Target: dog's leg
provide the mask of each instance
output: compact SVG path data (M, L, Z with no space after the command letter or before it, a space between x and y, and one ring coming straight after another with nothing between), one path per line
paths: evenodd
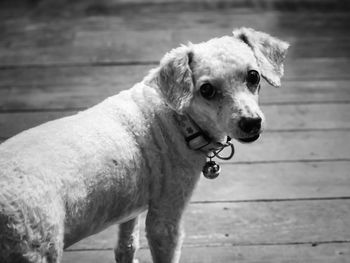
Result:
M162 209L154 209L150 208L147 215L146 222L146 228L148 241L154 263L175 263L179 262L181 252L181 248L183 236L183 232L180 223L181 212L172 210L171 212L172 207L168 207L169 209L167 213Z
M117 263L137 263L138 261L134 259L134 255L139 246L139 222L138 217L124 223L120 224L119 229L119 237L117 246L115 249L115 259Z

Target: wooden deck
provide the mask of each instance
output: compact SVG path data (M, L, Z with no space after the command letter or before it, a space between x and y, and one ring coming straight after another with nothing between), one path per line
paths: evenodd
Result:
M154 67L166 51L188 41L196 42L230 33L234 27L247 26L271 33L291 43L282 90L266 86L261 92L261 102L268 121L268 129L259 141L251 145L236 144L236 156L230 161L222 164L223 172L218 179L210 181L203 178L185 215L186 236L181 262L304 263L339 263L350 262L350 18L350 10L346 1L305 1L317 3L311 6L302 1L288 1L288 6L277 0L253 1L198 1L194 3L189 0L176 4L169 0L153 0L156 4L140 4L141 1L106 0L100 2L91 0L70 2L45 0L47 1L3 1L0 5L0 137L2 141L18 132L46 121L71 114L94 104L106 97L128 88L141 79L150 68ZM116 227L114 226L99 234L88 238L67 249L64 255L63 263L114 262L112 249L116 241ZM151 261L144 234L141 239L142 247L138 254L141 263Z

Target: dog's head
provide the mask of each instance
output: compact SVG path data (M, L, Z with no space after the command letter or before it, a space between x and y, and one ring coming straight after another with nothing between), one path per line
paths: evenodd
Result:
M174 49L165 55L160 64L158 79L159 86L169 106L181 114L187 113L202 129L206 131L217 141L224 141L227 136L237 139L243 142L251 142L256 140L263 129L265 118L258 105L258 96L260 88L260 76L273 86L280 87L280 79L283 74L283 62L288 47L287 43L261 32L246 28L233 31L233 36L225 36L221 38L217 38L198 44L191 44Z

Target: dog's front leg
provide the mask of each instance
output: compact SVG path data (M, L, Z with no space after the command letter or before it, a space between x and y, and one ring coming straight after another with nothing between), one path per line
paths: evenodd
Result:
M168 206L172 204L168 204L167 209L161 208L157 209L153 208L149 208L146 220L146 228L148 241L154 263L175 263L179 262L180 255L183 236L183 233L180 221L182 211L176 211L176 208Z
M119 232L118 243L115 249L115 259L117 263L137 263L138 261L134 259L134 255L139 246L139 222L138 217L133 219L119 225Z

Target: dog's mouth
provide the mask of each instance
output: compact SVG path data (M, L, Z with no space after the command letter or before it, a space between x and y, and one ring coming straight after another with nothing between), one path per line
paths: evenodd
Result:
M245 138L238 138L238 141L245 143L250 143L256 141L260 136L260 134L258 134L256 135L251 137Z

